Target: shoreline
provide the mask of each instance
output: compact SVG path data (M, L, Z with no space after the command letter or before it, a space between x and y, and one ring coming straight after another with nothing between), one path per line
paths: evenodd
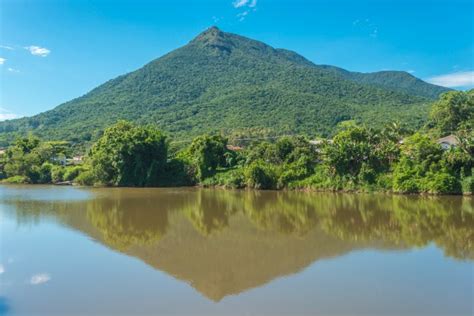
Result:
M216 185L214 186L204 185L181 186L151 186L147 187L133 186L103 186L97 185L89 186L72 183L45 183L41 184L23 183L6 183L0 182L0 185L11 186L53 186L66 187L70 186L73 187L111 189L121 188L140 189L184 189L188 188L199 189L208 189L228 191L245 191L268 192L295 192L318 193L350 194L358 195L361 194L380 194L385 195L408 196L428 196L432 197L439 196L449 196L470 197L474 197L474 193L459 193L455 194L433 193L424 192L416 193L407 193L388 191L375 191L353 190L334 190L324 189L296 188L270 189L240 188L234 188Z

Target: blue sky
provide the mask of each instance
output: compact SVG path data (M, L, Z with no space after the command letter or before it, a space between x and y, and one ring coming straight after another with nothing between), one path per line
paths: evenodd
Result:
M183 0L165 1L134 1L0 0L0 119L36 114L53 108L61 103L84 94L96 86L121 74L134 70L172 50L185 44L209 26L216 25L224 31L236 33L263 41L273 46L294 50L317 64L331 64L354 71L369 72L383 70L405 70L420 78L459 89L473 88L474 44L473 0L323 0L231 0L187 1Z

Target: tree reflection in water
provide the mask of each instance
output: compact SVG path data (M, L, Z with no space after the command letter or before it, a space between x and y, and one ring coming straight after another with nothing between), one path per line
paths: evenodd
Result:
M367 248L378 249L406 249L425 246L434 242L447 256L464 260L474 260L474 220L473 199L468 197L444 197L316 193L290 192L202 190L198 189L93 189L94 197L90 199L70 201L7 199L3 202L21 225L34 224L42 220L54 220L87 234L110 248L139 258L155 268L165 271L188 282L205 295L214 300L263 284L279 276L297 272L317 260L342 255L354 250Z

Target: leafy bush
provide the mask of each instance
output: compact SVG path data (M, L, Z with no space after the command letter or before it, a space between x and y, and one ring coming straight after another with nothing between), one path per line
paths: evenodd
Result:
M18 176L13 176L2 180L1 182L3 183L12 184L24 184L29 183L29 179L25 176L16 175Z
M54 183L56 183L64 181L65 168L62 166L53 166L51 170L51 181Z
M277 186L277 179L275 170L271 166L267 165L262 162L257 161L245 168L244 174L247 185L249 187L257 189L275 189Z
M50 163L44 163L39 168L37 172L37 175L38 177L34 183L38 183L42 184L51 183L51 172L53 165Z
M186 160L195 167L196 173L196 178L201 181L208 177L214 175L218 167L224 167L228 163L233 163L233 162L230 156L225 154L228 152L227 147L227 139L220 136L214 136L204 135L194 139L188 149L183 153L182 158Z
M474 194L474 176L470 176L462 179L461 186L462 184L462 192L465 194Z
M440 145L436 143L427 136L417 133L405 139L402 149L401 157L399 162L394 169L393 178L393 188L396 192L405 193L428 192L436 193L453 189L452 184L449 177L443 175L437 178L436 174L441 171L440 163L443 156L443 152Z
M462 189L459 180L455 177L451 175L446 172L436 172L438 173L428 174L425 183L423 191L431 193L440 194L453 194L462 193Z
M245 187L245 178L241 167L237 169L221 170L217 172L214 176L207 178L200 183L204 186L221 186L227 188L231 188L236 189Z
M75 182L81 185L90 186L94 185L96 182L97 181L94 174L91 170L88 170L81 173L76 177Z
M278 188L282 188L288 186L291 182L301 180L311 175L313 171L313 166L308 156L302 156L296 161L291 163L287 163L282 166L281 169L282 170L278 179Z
M165 186L187 186L192 185L196 183L195 178L195 168L186 161L182 159L175 158L169 160L166 165L163 176L160 181L160 185Z
M76 179L79 175L81 173L85 171L86 170L85 167L81 166L67 166L65 170L64 175L63 177L64 181L72 181Z

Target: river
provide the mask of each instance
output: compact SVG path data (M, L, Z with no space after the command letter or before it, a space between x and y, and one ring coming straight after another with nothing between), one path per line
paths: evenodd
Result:
M474 199L470 197L443 197L260 191L232 191L190 188L169 189L89 188L46 186L0 186L0 314L19 315L346 315L473 315L474 251Z

